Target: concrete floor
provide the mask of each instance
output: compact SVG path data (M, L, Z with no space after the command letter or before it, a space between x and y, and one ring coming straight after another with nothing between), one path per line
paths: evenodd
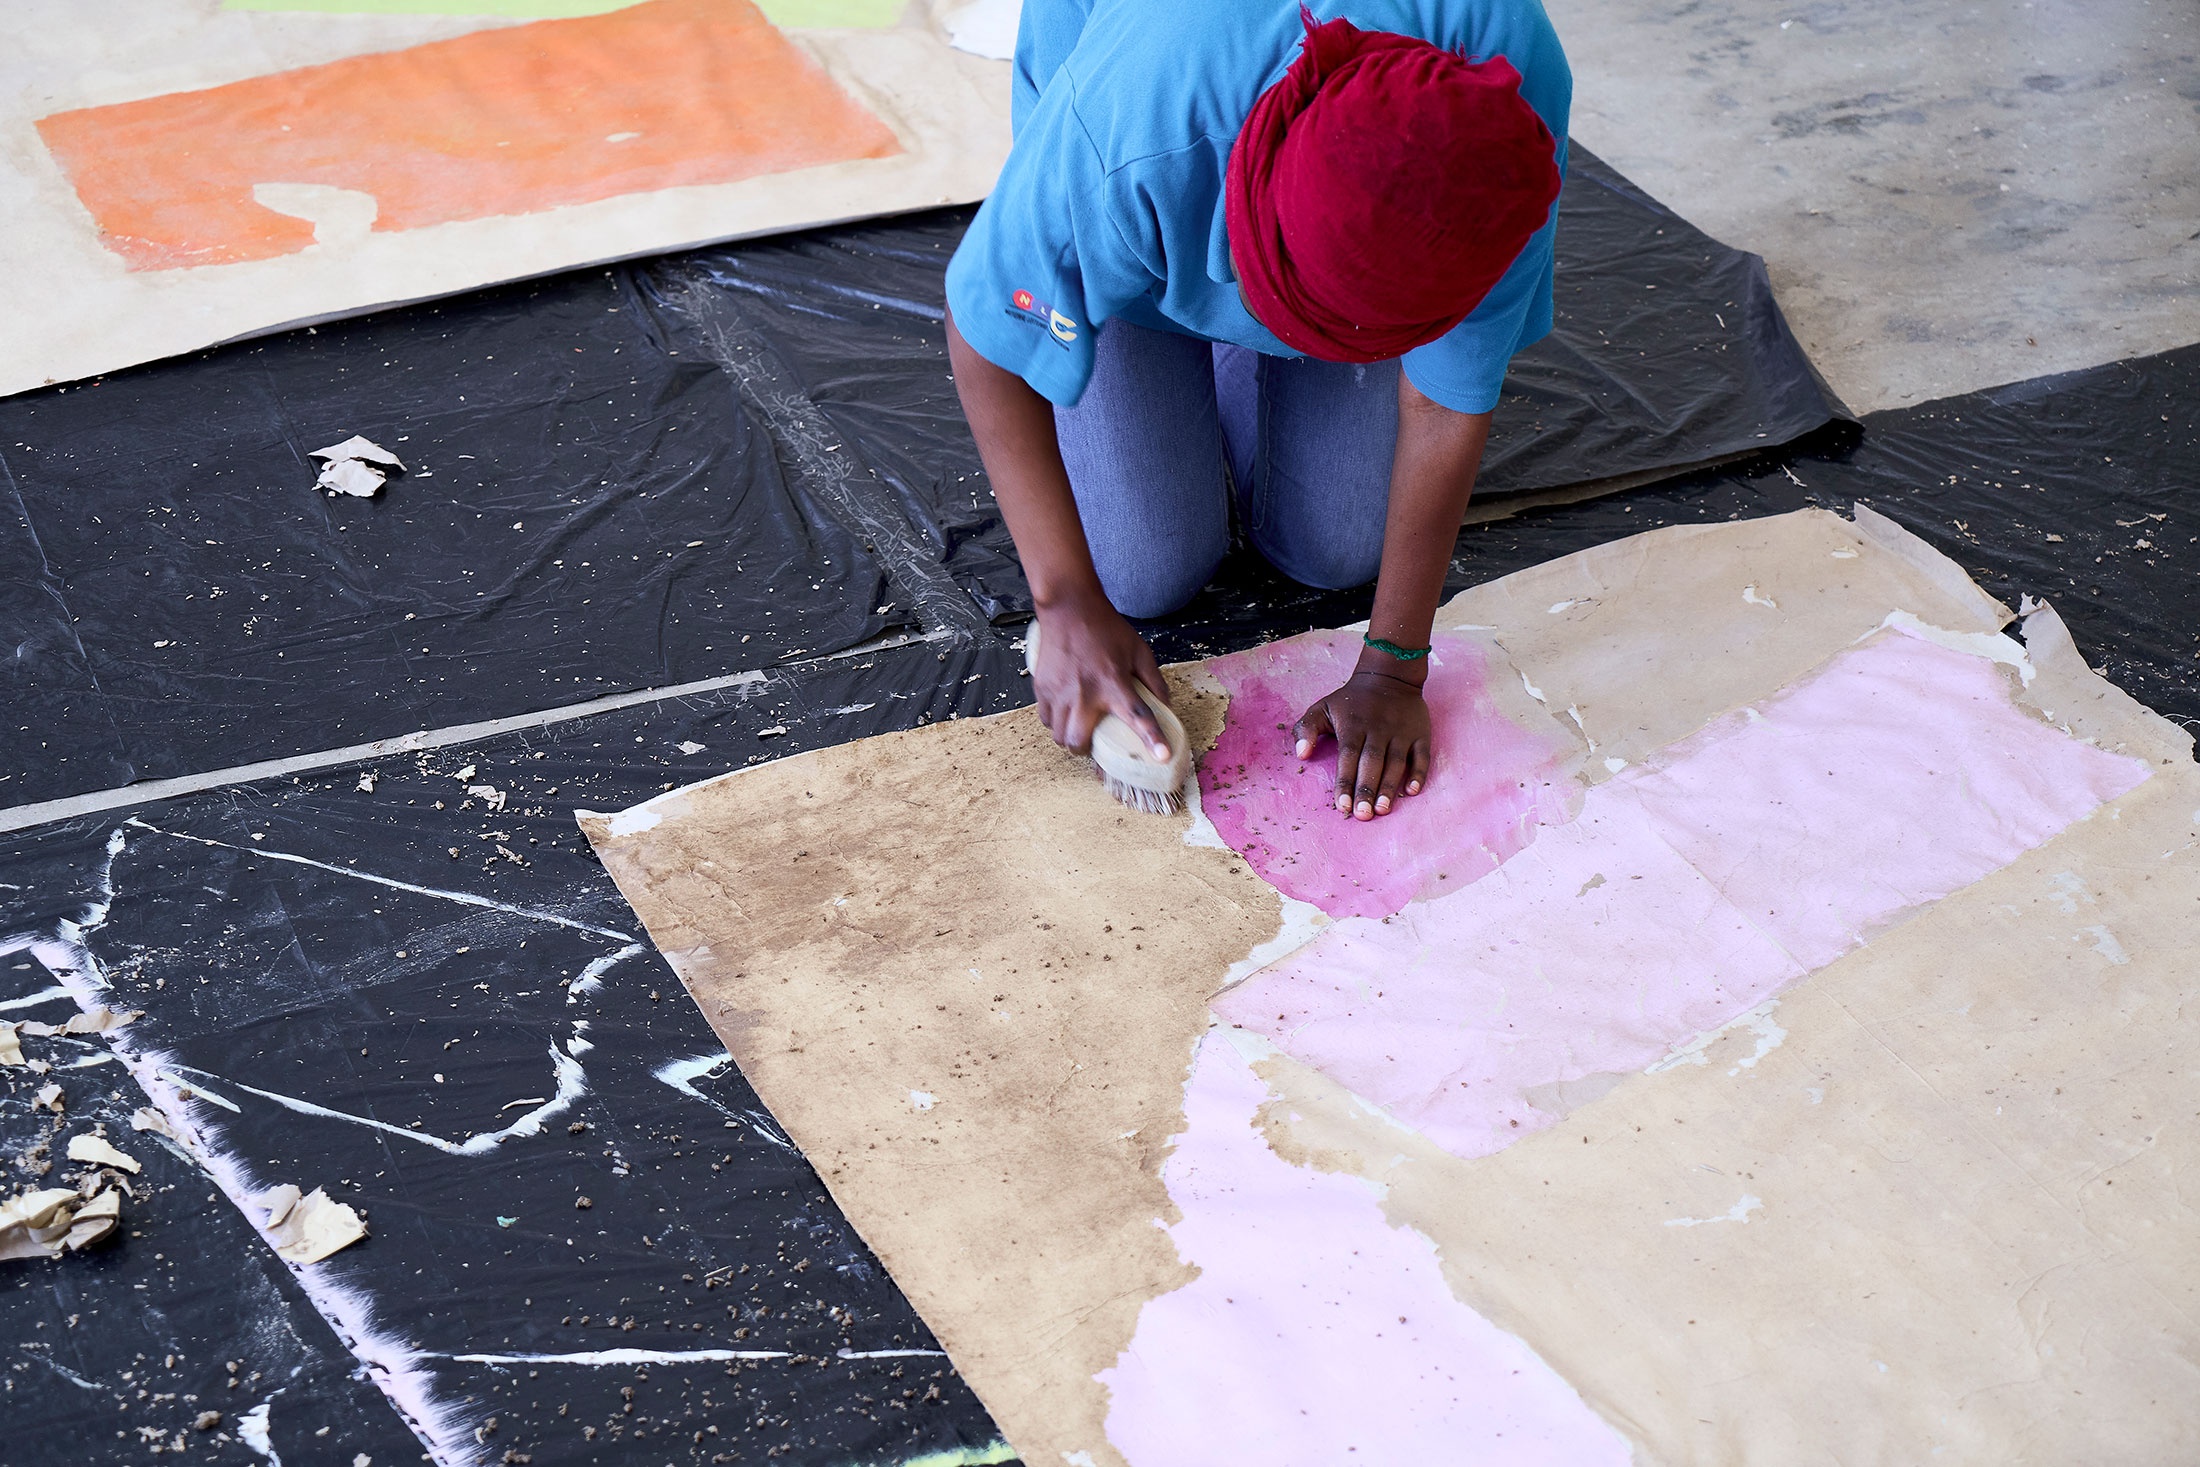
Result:
M1788 0L1545 0L1576 68L1573 134L1684 216L1726 242L1763 254L1790 322L1836 391L1863 412L2200 342L2200 0Z

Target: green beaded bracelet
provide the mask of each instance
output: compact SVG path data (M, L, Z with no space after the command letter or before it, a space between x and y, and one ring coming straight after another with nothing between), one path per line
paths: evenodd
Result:
M1363 644L1400 661L1417 661L1427 657L1432 649L1428 647L1408 648L1370 634L1363 634Z

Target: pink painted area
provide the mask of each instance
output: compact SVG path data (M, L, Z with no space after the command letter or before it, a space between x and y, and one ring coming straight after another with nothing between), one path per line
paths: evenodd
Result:
M1668 846L1641 810L1606 785L1591 790L1578 820L1546 830L1534 844L1463 893L1412 904L1387 920L1348 919L1215 1001L1220 1018L1258 1033L1461 1157L1489 1155L1554 1120L1525 1096L1533 1086L1643 1069L1688 1035L1717 1027L1804 975L1804 970Z
M1630 773L1630 793L1678 853L1809 969L1829 963L1902 912L1946 896L2036 847L2148 777L2144 764L2085 745L2016 706L2007 672L1989 661L1909 635L1890 632L1839 655L1809 679L1676 745L1654 764Z
M1388 1224L1370 1183L1290 1165L1274 1154L1254 1124L1267 1089L1217 1032L1202 1041L1186 1091L1186 1123L1162 1174L1182 1219L1169 1229L1180 1254L1201 1271L1190 1284L1143 1307L1131 1345L1099 1378L1111 1391L1107 1436L1131 1467L1206 1467L1239 1462L1264 1467L1462 1463L1486 1467L1626 1467L1632 1456L1628 1443L1523 1343L1453 1298L1426 1237Z
M1640 1070L1694 1035L1730 1022L1902 914L1989 874L2144 780L2143 764L2087 746L2025 714L1992 663L1892 632L1839 656L1805 681L1589 791L1577 821L1544 831L1534 845L1466 890L1414 903L1389 920L1346 919L1215 1002L1222 1019L1258 1033L1461 1156L1487 1155L1557 1119L1529 1099L1544 1085Z
M1295 758L1291 730L1307 707L1347 681L1361 644L1357 633L1316 632L1216 660L1207 665L1232 698L1221 735L1198 769L1202 807L1224 840L1278 889L1335 917L1379 917L1420 896L1464 886L1501 864L1533 839L1537 826L1563 820L1574 788L1561 769L1568 748L1557 737L1524 729L1503 714L1488 693L1492 664L1486 648L1468 633L1438 633L1427 690L1434 740L1431 774L1421 795L1401 799L1391 814L1363 823L1334 810L1336 747L1326 742L1305 765Z

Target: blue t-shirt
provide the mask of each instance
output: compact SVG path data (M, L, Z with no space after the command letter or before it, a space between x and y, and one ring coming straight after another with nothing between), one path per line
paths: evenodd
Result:
M1113 319L1288 357L1297 355L1250 315L1236 286L1225 227L1224 182L1230 150L1256 98L1296 60L1304 30L1294 0L1024 0L1015 64L1012 153L949 266L946 293L959 330L977 351L1061 406L1076 403L1093 372L1095 334ZM1562 170L1571 96L1571 70L1539 0L1314 0L1317 21L1343 16L1359 27L1413 36L1479 60L1503 55L1523 77L1521 94L1558 140ZM1555 209L1483 302L1457 328L1402 358L1409 378L1428 398L1462 413L1494 408L1510 356L1550 330Z

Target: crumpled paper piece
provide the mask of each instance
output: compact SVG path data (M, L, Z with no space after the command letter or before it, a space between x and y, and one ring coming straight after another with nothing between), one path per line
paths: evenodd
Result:
M95 1182L89 1197L80 1188L50 1188L30 1190L0 1202L0 1261L37 1258L53 1259L84 1248L112 1234L119 1225L120 1195L103 1182Z
M315 1263L366 1237L365 1221L350 1206L332 1200L321 1187L303 1196L294 1184L283 1184L258 1194L257 1203L268 1211L267 1230L279 1255L295 1263Z
M381 490L392 471L403 473L406 467L396 456L362 436L355 435L339 443L311 452L310 457L323 463L315 486L329 493L371 498Z

